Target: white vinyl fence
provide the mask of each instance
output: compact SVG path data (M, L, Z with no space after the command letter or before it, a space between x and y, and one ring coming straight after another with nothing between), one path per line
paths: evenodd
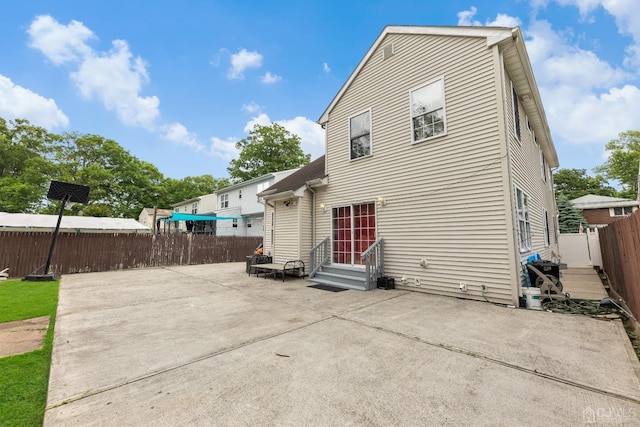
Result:
M598 228L593 229L588 229L583 233L571 233L559 235L559 247L562 263L570 267L596 266L601 267L602 263L598 232Z

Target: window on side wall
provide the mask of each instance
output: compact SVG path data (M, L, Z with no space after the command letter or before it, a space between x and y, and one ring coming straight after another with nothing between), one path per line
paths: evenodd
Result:
M517 93L515 88L512 84L512 98L514 118L515 133L518 141L521 141L521 130L520 123L519 106Z
M350 117L349 121L350 137L350 158L352 160L371 155L371 111L369 110L354 116Z
M544 208L543 210L543 217L544 237L544 243L545 247L551 246L550 245L550 229L548 213Z
M444 78L440 78L415 89L410 92L411 117L412 123L412 142L420 142L435 137L446 134L445 94L444 93Z
M541 175L543 182L547 182L547 165L545 157L543 152L540 148L540 161Z
M610 208L610 216L622 216L631 215L633 212L633 207L613 207L615 208Z
M521 190L517 187L516 192L516 196L518 224L518 231L520 251L525 252L531 249L531 227L529 215L528 196Z
M228 194L224 194L220 196L220 208L228 208L229 204L229 196Z
M232 226L233 228L237 228L238 226L238 221L237 219L233 219L232 222Z

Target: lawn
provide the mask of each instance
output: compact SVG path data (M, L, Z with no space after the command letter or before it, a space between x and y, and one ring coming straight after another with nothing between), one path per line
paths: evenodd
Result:
M49 327L46 334L43 348L29 353L0 358L0 426L42 426L46 403L56 310L58 299L59 282L24 282L20 280L0 281L0 322L19 320L49 315L50 319Z

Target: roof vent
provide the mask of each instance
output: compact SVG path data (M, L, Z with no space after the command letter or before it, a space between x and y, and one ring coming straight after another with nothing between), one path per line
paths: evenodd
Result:
M383 48L383 60L385 60L391 57L395 53L394 51L394 47L393 43L390 43Z

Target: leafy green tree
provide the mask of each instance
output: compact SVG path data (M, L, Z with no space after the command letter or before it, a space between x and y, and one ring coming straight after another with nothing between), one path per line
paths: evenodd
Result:
M182 179L166 178L162 184L161 196L157 202L157 206L168 207L176 203L196 197L213 193L219 189L224 188L230 185L230 181L226 178L215 178L211 175L207 174L193 177L189 176Z
M601 175L588 176L585 169L559 169L554 174L554 180L556 197L564 196L570 200L589 194L608 196L613 196L616 192L614 188L609 185L607 179Z
M247 137L236 143L236 148L240 150L239 158L231 160L230 165L227 169L231 178L235 182L240 182L275 172L296 168L308 164L310 160L310 154L304 154L300 146L300 138L296 135L289 132L282 126L275 123L269 126L263 126L256 124Z
M560 196L557 200L558 211L559 215L559 227L561 233L577 233L579 230L581 223L584 228L588 227L587 221L583 217L578 209L573 206L565 196Z
M90 199L88 205L77 204L72 206L70 213L87 215L92 214L136 218L143 207L155 205L161 193L161 185L164 177L156 167L133 156L116 142L97 135L71 133L63 135L56 149L56 160L58 164L57 180L90 186ZM48 210L56 210L55 206L50 206Z
M45 129L30 124L27 120L19 119L8 122L0 117L0 211L11 212L34 212L41 207L48 188L50 178L54 170L54 165L50 158L52 147L58 136L48 133Z
M617 180L620 184L622 188L619 196L635 199L638 193L638 179L640 164L640 131L630 130L619 134L618 138L610 141L606 144L605 149L609 152L609 156L606 162L602 165L594 169L597 172L602 172L609 180Z

